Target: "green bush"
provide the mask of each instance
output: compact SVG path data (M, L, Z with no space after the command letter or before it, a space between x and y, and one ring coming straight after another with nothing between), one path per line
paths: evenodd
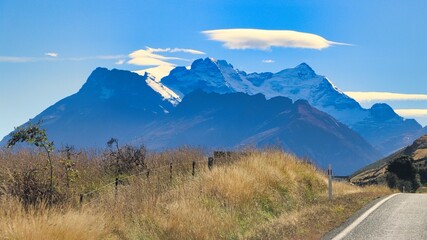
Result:
M387 171L386 180L389 187L392 188L398 189L401 191L411 192L415 192L421 185L420 176L416 168L413 163L413 158L406 156L402 156L390 162L387 167Z

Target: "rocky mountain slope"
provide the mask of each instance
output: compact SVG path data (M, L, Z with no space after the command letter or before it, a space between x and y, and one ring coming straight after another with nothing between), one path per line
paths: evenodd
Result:
M350 180L355 183L362 185L378 183L386 183L387 166L390 162L403 156L407 156L413 159L413 164L423 176L420 177L427 178L427 134L414 141L411 145L396 152L387 157L373 163L359 170L352 175ZM424 183L426 179L420 179L423 180Z
M380 157L379 153L360 136L343 124L339 122L329 115L314 108L304 100L299 100L293 103L289 98L281 97L275 97L268 100L260 94L250 96L242 93L230 93L226 94L208 93L197 91L188 94L178 106L165 119L155 122L141 131L142 137L138 141L144 142L155 148L167 146L196 145L230 149L247 146L261 147L272 146L282 148L299 156L314 160L319 167L326 168L328 163L332 163L340 174L349 174L352 170L365 165Z
M362 108L359 103L345 94L330 82L326 77L316 74L307 64L303 63L294 68L286 69L276 73L247 73L236 69L230 64L223 60L217 60L210 58L195 60L189 69L182 67L178 67L172 70L169 75L162 79L161 83L169 88L182 98L187 94L197 89L201 89L207 92L227 93L236 92L243 92L249 94L261 93L267 97L284 96L290 98L294 101L301 99L305 99L313 106L331 115L357 132L384 155L388 154L407 145L427 131L413 119L404 119L397 114L386 104L376 104L369 109Z

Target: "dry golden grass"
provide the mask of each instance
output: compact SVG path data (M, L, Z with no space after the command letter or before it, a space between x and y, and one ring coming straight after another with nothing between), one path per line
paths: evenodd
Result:
M7 239L317 239L331 229L336 227L354 212L369 201L379 196L389 194L390 190L380 187L361 188L340 182L334 183L334 201L327 200L327 179L323 172L319 171L312 165L280 151L252 152L230 164L216 165L211 171L200 163L197 164L196 176L191 176L191 162L201 160L202 156L199 150L183 149L180 154L164 153L151 156L151 166L160 166L156 161L164 163L173 160L175 165L172 180L170 180L169 167L153 170L148 180L144 175L128 178L124 185L120 185L117 194L112 186L93 196L88 196L80 210L70 203L51 208L37 207L26 211L16 200L3 196L0 205L1 212L0 221L0 235ZM87 189L107 179L100 168L85 161L85 182L80 180L76 184L78 189ZM91 178L90 172L95 173Z
M0 229L0 239L29 239L33 240L56 239L68 239L72 240L91 239L103 239L110 234L110 230L107 226L107 222L100 211L90 210L81 211L70 209L48 208L42 204L25 210L22 205L15 199L6 198L2 198L1 202Z

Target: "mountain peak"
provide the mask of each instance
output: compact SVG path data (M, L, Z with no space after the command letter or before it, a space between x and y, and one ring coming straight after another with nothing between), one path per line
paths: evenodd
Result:
M304 70L302 69L313 71L313 69L306 63L304 62L295 67L296 69L300 69Z
M213 68L228 67L233 68L233 66L226 61L224 60L218 60L214 58L210 57L208 57L203 59L201 58L194 61L191 66L191 69L195 70L198 69L209 69L215 67Z
M369 111L371 112L374 117L383 119L387 119L400 118L388 104L382 103L377 103L373 105Z
M191 66L191 70L205 70L210 69L217 68L217 60L212 58L201 58L194 61Z
M133 83L136 82L145 82L145 78L148 76L141 76L135 73L124 70L113 69L111 70L102 67L98 67L92 72L86 82L82 87L82 89L91 88L98 88L102 86L115 87L122 88L127 86L123 83L131 82Z
M317 75L314 71L309 65L305 63L302 63L300 64L294 68L285 69L277 73L278 75L289 76L304 80L308 79L312 79L317 77Z
M304 62L300 64L293 69L300 71L298 72L302 72L306 73L311 76L315 76L317 74L314 71L307 63Z

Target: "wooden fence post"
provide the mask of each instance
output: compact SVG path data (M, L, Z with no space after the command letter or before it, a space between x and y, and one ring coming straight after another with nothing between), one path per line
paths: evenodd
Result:
M116 177L115 182L115 203L117 201L118 189L119 179L120 178Z
M329 200L332 200L333 197L332 192L332 169L331 164L329 164L328 169L328 190Z
M214 162L214 158L212 157L208 157L208 166L209 170L212 170Z
M192 176L195 176L195 169L196 163L194 160L192 163Z
M171 161L170 166L170 180L172 183L172 176L173 166Z
M85 196L81 193L80 192L80 197L79 201L80 207L81 209L83 202L83 196Z

